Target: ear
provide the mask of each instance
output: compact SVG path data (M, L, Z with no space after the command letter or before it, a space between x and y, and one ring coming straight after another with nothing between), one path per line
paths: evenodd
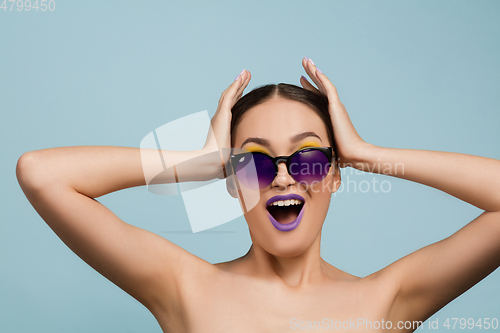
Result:
M340 168L337 162L335 165L333 169L334 174L333 177L333 185L331 191L333 193L335 193L337 191L341 184L341 175Z
M229 194L234 198L238 198L238 192L236 186L235 181L233 176L230 176L226 178L226 187Z

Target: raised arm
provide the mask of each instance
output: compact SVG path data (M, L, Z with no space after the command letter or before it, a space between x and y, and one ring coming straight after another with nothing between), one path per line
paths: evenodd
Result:
M126 223L95 199L110 192L147 184L143 171L158 169L158 151L124 147L94 146L52 148L28 152L22 155L17 164L16 172L19 183L27 198L39 214L64 243L88 264L150 309L168 305L170 310L179 301L178 288L184 276L203 268L208 275L213 268L209 263L191 254L169 241L153 233ZM220 115L226 116L250 80L249 72L230 85L221 98L217 112L212 121L212 130L203 149L189 152L161 151L168 166L179 165L186 161L215 153L219 155L215 140L224 134L225 129ZM216 177L221 166L221 158L215 162L189 169L183 180L206 180ZM172 182L175 178L166 173L163 182ZM215 160L200 158L206 161Z
M196 258L169 241L155 234L124 222L95 198L114 191L145 184L141 162L141 153L139 148L95 146L53 148L29 152L22 155L17 164L17 175L20 185L29 201L42 218L65 244L83 260L111 281L149 308L154 305L156 296L173 298L177 282L183 262L196 263ZM181 159L186 155L181 152L164 152L171 158Z
M383 173L416 182L442 190L485 211L478 217L448 238L425 247L397 261L388 267L387 271L395 275L400 284L399 293L394 305L394 312L399 317L407 319L424 320L484 278L500 266L500 161L488 158L455 153L432 151L386 148L371 146L366 149L353 164L356 169L378 173Z
M333 84L311 63L304 60L303 65L309 75L320 89L316 89L305 79L300 80L305 88L328 96L334 134L340 157L339 162L342 167L349 166L363 171L384 174L424 184L446 192L485 211L478 217L448 238L420 249L397 261L380 271L381 275L389 276L399 291L392 307L392 319L403 320L424 320L484 278L500 266L500 161L488 158L455 153L378 147L364 142L354 128Z

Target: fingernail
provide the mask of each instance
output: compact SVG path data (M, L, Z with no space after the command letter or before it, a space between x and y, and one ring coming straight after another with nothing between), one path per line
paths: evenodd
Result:
M315 65L312 59L308 59L309 63L310 61L312 65Z
M322 73L322 71L318 68L316 68L319 73Z
M306 62L310 59L306 56L305 58Z
M235 81L245 72L245 68L244 70L242 70L240 74L236 77L234 81Z
M302 75L301 77L305 80L308 81L306 77Z

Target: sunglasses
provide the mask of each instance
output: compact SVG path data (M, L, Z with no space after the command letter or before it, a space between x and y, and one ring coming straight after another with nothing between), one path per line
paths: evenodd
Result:
M294 180L302 184L309 185L322 181L326 176L332 164L333 152L333 147L308 147L298 150L289 156L283 156L273 157L261 152L247 152L231 155L230 160L234 174L236 175L240 183L246 187L253 190L262 189L270 185L278 174L278 166L280 162L285 161L288 173Z

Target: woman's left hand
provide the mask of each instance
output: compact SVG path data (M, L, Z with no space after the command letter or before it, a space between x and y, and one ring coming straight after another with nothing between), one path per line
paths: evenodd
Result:
M345 107L339 99L336 88L326 76L317 68L312 60L307 58L302 59L302 64L306 72L319 89L315 88L303 75L300 80L301 84L304 88L313 92L327 96L329 104L329 111L332 123L334 134L334 139L337 146L338 154L337 159L340 167L353 166L362 155L365 150L371 146L361 138L355 129L350 119Z

